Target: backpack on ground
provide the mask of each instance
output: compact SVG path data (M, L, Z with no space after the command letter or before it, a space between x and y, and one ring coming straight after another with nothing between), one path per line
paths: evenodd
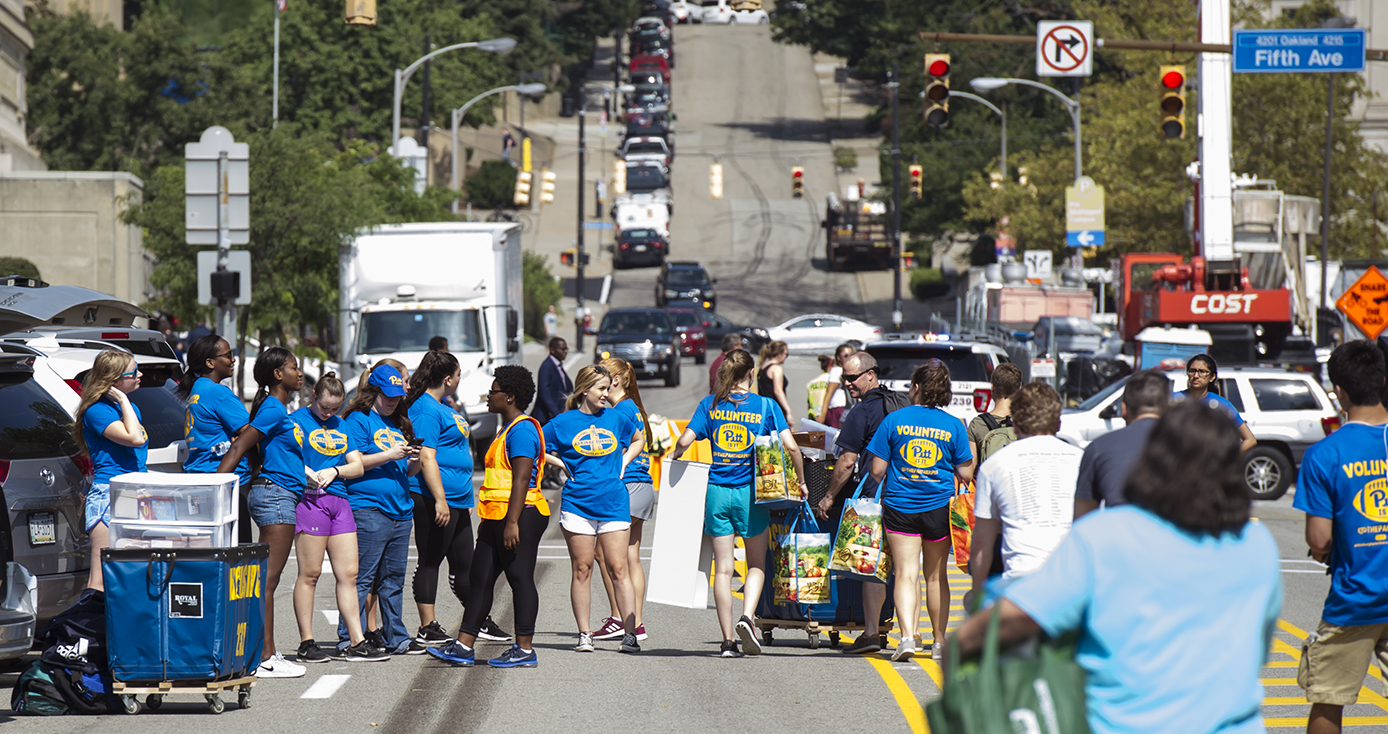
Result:
M17 713L45 716L55 716L68 714L70 707L56 682L51 668L41 662L35 662L18 678L12 691L11 702L11 709Z

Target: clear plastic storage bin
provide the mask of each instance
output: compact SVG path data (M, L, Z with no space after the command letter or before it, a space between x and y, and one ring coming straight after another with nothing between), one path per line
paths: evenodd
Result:
M231 521L221 525L207 526L138 524L113 521L110 530L110 547L114 549L183 548L223 548L236 546L235 522Z
M110 485L111 523L152 523L162 525L218 526L238 519L238 505L236 498L239 480L235 474L179 474L147 472L123 474L112 479Z

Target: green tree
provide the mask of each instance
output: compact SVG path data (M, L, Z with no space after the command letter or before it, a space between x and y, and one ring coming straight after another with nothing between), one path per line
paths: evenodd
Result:
M0 276L21 276L41 280L40 270L32 261L19 257L4 256L0 258Z
M483 162L475 173L468 177L464 184L468 199L473 205L484 208L502 208L512 206L517 175L516 169L506 161L498 160L489 160Z
M548 312L550 306L558 306L562 297L562 287L550 271L548 258L527 250L523 252L524 332L534 340L543 341L547 336L543 321L544 314Z

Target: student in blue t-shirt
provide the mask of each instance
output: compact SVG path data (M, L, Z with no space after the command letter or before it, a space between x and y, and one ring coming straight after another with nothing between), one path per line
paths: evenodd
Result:
M640 560L640 550L644 523L653 518L655 513L656 495L650 470L653 453L653 441L634 371L626 361L612 356L599 363L608 370L613 379L607 398L608 405L625 412L637 423L636 431L645 442L645 448L627 467L622 477L628 491L630 508L631 526L627 549L627 565L634 589L637 641L647 639L643 614L643 603L646 590L646 579ZM594 634L594 640L619 639L625 633L611 579L602 560L602 549L598 548L598 563L609 602L611 613Z
M1241 452L1245 452L1256 446L1257 442L1250 429L1233 404L1222 396L1209 390L1218 378L1216 361L1207 354L1199 354L1190 358L1187 362L1186 370L1188 386L1186 390L1173 393L1172 402L1178 402L1188 399L1199 400L1225 413L1234 423L1239 433L1241 441Z
M957 481L968 483L973 477L974 462L967 430L961 420L943 409L953 399L949 368L940 360L931 360L913 371L909 395L913 404L887 414L865 449L873 456L870 471L874 481L882 483L883 526L897 581L894 592L902 634L892 658L895 662L913 657L922 590L915 581L923 569L927 611L933 632L932 658L940 659L947 621L949 601L947 558L951 548L949 506Z
M716 392L701 401L676 445L671 458L678 459L696 440L709 439L712 446L712 467L709 472L703 532L712 538L716 569L713 586L716 608L723 637L720 655L726 658L760 654L761 648L752 618L765 581L769 510L756 504L753 490L754 440L757 436L777 436L791 460L800 483L801 497L807 496L802 457L778 402L752 393L756 379L754 358L743 349L727 352L719 368ZM735 535L745 540L747 571L742 591L744 602L743 615L734 623L732 605L731 582L734 565ZM733 637L735 632L743 644L740 652Z
M1005 587L1000 602L969 619L955 634L964 656L980 651L991 615L1000 614L1000 641L1006 645L1042 632L1053 638L1074 631L1081 633L1075 660L1086 672L1086 715L1093 734L1262 734L1263 687L1259 676L1267 661L1282 602L1279 550L1267 527L1251 520L1251 500L1243 481L1237 433L1227 417L1199 402L1189 401L1168 410L1153 428L1144 453L1128 479L1125 493L1130 504L1080 517L1041 568ZM1359 666L1361 681L1368 656L1367 648Z
M361 453L364 475L347 481L348 496L357 527L359 557L357 590L364 632L374 644L396 654L408 652L411 640L402 616L403 589L414 512L409 478L419 471L419 450L404 403L406 380L398 370L386 364L376 364L348 406L345 419L349 450ZM381 628L375 631L368 628L369 595L379 602ZM345 625L338 623L339 649L350 643Z
M185 404L185 435L189 450L183 469L185 473L214 473L236 434L250 422L249 414L241 399L231 389L221 383L235 374L236 358L229 343L218 335L208 334L194 340L187 353L187 369L174 392ZM237 498L240 518L250 518L247 498L251 483L251 468L244 457L234 470L239 479ZM239 543L250 543L252 539L250 522L239 524Z
M1384 357L1376 345L1369 341L1351 341L1333 350L1327 369L1340 404L1347 407L1348 422L1307 450L1298 473L1294 507L1307 513L1305 533L1313 558L1331 566L1331 583L1315 638L1304 647L1297 678L1312 705L1308 732L1339 732L1343 706L1356 702L1367 669L1388 640L1388 476L1388 413L1380 398L1385 381Z
M570 476L562 491L560 523L572 562L571 599L580 638L574 650L588 653L594 650L590 616L591 606L590 577L597 546L601 546L606 567L612 579L625 633L619 648L621 652L640 653L636 632L634 591L628 571L627 552L631 520L629 494L623 481L623 471L643 451L645 439L636 433L637 424L626 411L605 407L612 376L602 365L590 365L581 369L575 381L574 392L567 398L566 411L551 419L544 427L546 464L565 469Z
M110 502L110 482L113 477L126 473L146 471L147 439L138 408L127 397L139 387L141 374L132 355L122 350L107 350L97 355L93 367L86 377L74 422L73 431L78 448L90 458L93 472L85 500L85 529L89 537L91 549L88 588L104 590L99 550L109 546Z
M426 353L410 378L405 404L415 436L420 442L420 471L410 479L415 539L418 556L412 589L421 624L411 647L420 650L452 639L435 618L435 605L441 564L447 558L449 584L455 596L465 605L468 597L470 568L474 549L471 510L475 503L473 489L473 464L467 420L444 404L443 399L456 391L461 377L459 362L451 353L436 350Z
M270 545L265 593L266 611L264 658L256 672L257 677L301 677L307 672L303 666L286 660L275 646L273 632L273 598L293 544L296 524L296 507L307 486L318 487L318 475L304 464L302 428L289 416L287 405L302 387L303 377L296 358L284 347L272 347L261 351L252 370L258 389L250 410L251 422L234 440L220 460L217 472L231 473L253 447L258 449L260 467L253 480L247 501L251 517L259 529L259 541Z

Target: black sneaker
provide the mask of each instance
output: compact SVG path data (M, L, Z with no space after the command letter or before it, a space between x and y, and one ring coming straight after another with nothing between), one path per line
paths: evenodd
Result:
M495 623L489 615L482 624L477 637L483 640L502 642L510 641L512 637Z
M425 653L428 646L414 639L410 640L407 648L404 654L411 655L421 655Z
M307 640L302 642L297 651L297 661L300 663L322 663L329 662L331 658L329 654L322 650L314 640Z
M389 661L390 655L383 650L375 646L368 640L364 640L356 645L348 647L343 653L345 660L349 662L374 662Z
M420 627L414 639L417 642L426 647L439 645L448 640L452 639L439 624L436 620L426 625Z
M762 650L760 643L756 638L756 630L749 616L743 615L735 625L735 629L740 638L742 645L742 649L746 655L754 656L760 654Z
M387 650L391 649L386 646L382 632L379 630L368 630L363 633L366 641L371 643L376 648L389 651Z
M720 657L727 658L732 658L741 657L744 655L738 650L737 643L731 640L726 640L721 644L720 653Z
M842 649L842 652L846 654L869 654L878 652L882 649L876 635L871 636L863 634L850 644Z
M628 634L624 635L621 643L618 650L623 653L640 653L641 649L635 634Z

